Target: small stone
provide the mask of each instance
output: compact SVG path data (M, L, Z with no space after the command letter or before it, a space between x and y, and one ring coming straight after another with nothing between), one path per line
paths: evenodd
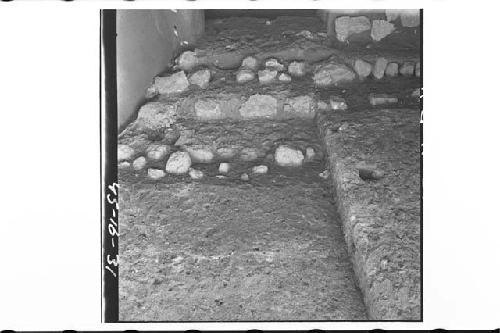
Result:
M166 77L156 77L154 80L154 84L157 89L159 94L172 95L178 94L183 92L187 90L189 86L189 82L183 70L178 72Z
M414 74L414 72L415 66L413 62L404 62L402 66L400 67L399 71L401 75L406 76L413 76Z
M241 67L246 69L255 70L258 68L259 64L258 60L255 58L251 56L244 58L241 65Z
M363 16L352 17L348 16L338 17L335 21L335 30L337 37L338 41L345 42L349 36L363 32L371 29L371 25L370 21L367 17Z
M195 105L194 105L196 117L202 120L208 120L219 119L223 117L222 111L220 105L217 100L209 99L203 99L195 102Z
M341 84L341 83L350 82L354 80L356 76L354 72L346 66L341 64L326 64L317 68L313 77L315 85L320 87L324 87Z
M371 73L372 69L372 65L369 63L361 59L357 59L354 64L354 69L356 73L357 73L360 80L363 80L368 77Z
M218 171L220 172L218 173L224 173L224 174L229 172L230 166L230 164L228 163L220 163Z
M209 83L211 76L210 70L206 69L202 69L190 75L189 79L189 83L193 85L196 85L203 89L206 89L209 85Z
M133 156L135 153L134 149L127 145L119 144L117 148L117 154L118 162L122 161L123 160L130 160Z
M243 118L266 117L272 117L276 116L277 112L277 99L272 96L268 95L261 95L257 94L249 97L248 99L239 110L240 114Z
M269 69L279 71L283 71L285 68L286 67L282 64L276 59L274 58L272 58L265 61L265 67Z
M306 150L306 160L313 160L316 154L314 148L310 147L307 147Z
M266 20L265 24L267 25L271 25L271 21L270 20Z
M158 144L152 144L147 147L146 152L148 158L152 160L160 160L162 159L169 153L170 149L166 145Z
M192 147L187 147L186 150L188 152L192 162L197 163L211 163L214 159L215 155L214 154L210 148L205 146L190 146Z
M283 111L286 113L292 113L296 114L300 116L309 117L314 117L314 105L313 100L311 96L303 95L305 96L299 96L291 98L287 98L285 102Z
M266 69L264 70L258 71L258 75L259 81L261 84L267 84L273 82L276 78L278 73L276 70L272 70Z
M304 62L300 62L294 61L290 63L288 67L288 71L292 76L301 77L305 75L306 73L306 65Z
M158 179L162 178L166 175L165 171L164 171L160 169L155 169L152 168L148 169L148 177L152 178L153 179Z
M123 162L118 163L118 168L121 169L126 169L130 167L130 162L126 161L121 161Z
M260 165L258 166L254 166L252 169L252 173L257 174L266 174L268 171L268 167L265 165Z
M420 77L421 75L421 64L420 62L416 62L415 65L415 75L416 77Z
M244 161L253 161L259 158L259 154L257 149L255 148L243 148L240 153L240 159Z
M344 98L335 96L332 96L330 99L330 105L332 110L346 110L348 107Z
M197 180L203 178L204 175L202 171L201 170L197 170L192 168L189 168L189 172L188 173L191 178Z
M388 62L386 58L380 57L381 58L377 58L373 70L373 76L377 79L382 79L384 76L385 71L388 64Z
M134 170L138 171L143 169L146 165L146 158L143 156L141 156L134 160L134 161L132 165Z
M171 104L167 104L159 102L151 102L142 106L138 112L138 116L136 121L140 128L153 131L158 131L163 130L170 127L176 120L176 106Z
M150 99L154 97L159 94L157 87L153 84L146 89L145 97L146 99Z
M324 172L319 173L319 177L324 178L322 179L327 179L329 176L329 171L327 170L322 171Z
M384 172L373 165L362 165L364 166L359 166L358 169L359 177L364 180L377 180L381 179L384 175Z
M374 41L379 41L381 40L395 31L395 27L394 24L384 20L373 20L372 23L371 36Z
M369 99L370 104L373 106L385 104L391 104L396 103L398 102L398 98L383 94L370 94Z
M390 77L394 77L398 75L399 71L399 67L398 63L392 62L388 64L385 70L385 75Z
M249 179L249 177L247 173L243 173L242 175L241 173L240 179L243 181L248 181Z
M195 52L190 51L186 51L181 54L176 60L176 62L179 68L183 70L188 71L195 67L198 63L198 60L196 55Z
M191 165L191 159L189 153L182 151L177 151L179 152L174 152L169 158L166 164L165 170L169 173L178 174L182 174L187 173Z
M289 147L290 146L281 145L276 149L275 154L275 160L278 165L287 167L290 166L301 166L303 162L304 158L303 153L299 150Z
M272 154L268 154L265 156L265 160L269 162L275 161L274 160L274 155Z
M227 160L233 158L237 153L237 149L229 147L220 147L222 148L218 148L216 152L217 152L218 157L224 160Z
M403 10L401 14L400 15L402 27L416 27L420 25L420 12L417 8L417 10L408 9L410 10Z
M239 83L245 83L251 81L255 79L255 74L252 70L246 69L240 69L236 74L236 81Z
M279 81L284 82L291 82L292 79L291 76L285 73L281 73L278 78Z

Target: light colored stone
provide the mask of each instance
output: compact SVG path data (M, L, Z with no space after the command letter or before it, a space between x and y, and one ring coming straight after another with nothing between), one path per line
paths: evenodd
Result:
M259 153L257 149L255 148L243 148L240 152L240 159L244 161L253 161L259 158Z
M313 160L316 155L316 153L314 149L314 148L311 147L307 147L306 150L306 157L305 155L306 160Z
M416 10L409 9L405 10L403 10L400 16L401 20L401 23L403 27L416 27L420 25L420 12L417 8Z
M126 169L130 167L130 162L126 161L121 161L123 162L118 163L118 168L121 169Z
M374 41L379 41L381 40L395 31L395 27L394 24L384 20L373 20L372 22L371 37Z
M209 85L211 74L210 70L206 69L202 69L190 75L189 79L189 83L193 85L196 85L203 89L206 89Z
M191 168L190 167L188 173L191 178L197 180L203 178L204 175L202 171L200 170L198 170Z
M157 169L149 168L148 171L148 177L152 178L153 179L159 179L165 177L166 174L165 171L161 170L162 169Z
M210 147L204 146L190 146L192 147L187 147L184 149L188 152L192 162L197 163L211 163L214 159L215 156L213 152Z
M160 160L164 158L170 151L169 147L165 145L159 144L151 144L147 147L146 152L148 159L155 160Z
M257 59L251 56L244 58L241 65L242 68L250 69L251 70L255 70L258 68L259 64Z
M326 64L317 68L314 74L313 78L315 85L321 87L325 87L333 85L338 85L343 83L350 82L354 80L356 76L354 72L346 66L341 64Z
M292 79L291 76L285 73L281 73L278 78L279 81L284 82L291 82Z
M276 149L275 154L275 161L278 165L287 167L291 166L296 167L302 165L304 157L303 153L299 150L289 147L290 146L281 145Z
M210 99L203 99L195 102L195 105L194 105L196 117L202 120L206 120L219 119L223 117L223 114L220 105L216 100Z
M398 98L384 94L370 94L369 97L369 101L372 106L397 103L398 102Z
M252 173L257 174L266 174L268 171L268 167L265 165L260 165L258 166L254 166L252 169Z
M134 149L127 145L119 144L117 147L117 154L118 162L125 160L130 160L133 156L135 153Z
M249 177L247 173L243 173L242 175L241 173L240 179L243 181L248 181L249 179Z
M217 149L217 154L220 159L227 160L232 158L236 155L238 151L236 148L228 147L222 147Z
M181 54L176 60L176 62L179 68L183 70L188 71L195 67L198 63L198 59L195 53L195 52L190 51L186 51Z
M271 59L267 59L265 62L265 67L269 69L279 71L283 71L285 68L286 67L277 60L278 59L272 58Z
M183 70L178 72L166 77L156 77L154 80L154 84L156 87L159 94L172 95L178 94L183 92L187 90L189 86L189 82Z
M302 95L304 96L299 96L291 98L287 98L284 105L284 109L283 109L285 113L292 113L297 114L301 116L308 117L313 117L315 113L314 112L314 102L312 97L307 95Z
M266 69L264 70L258 71L258 78L260 83L263 84L267 84L273 82L276 78L278 73L276 70L272 70Z
M294 61L290 63L288 67L288 71L292 76L301 77L305 75L306 73L306 65L304 62L300 62Z
M398 63L392 62L388 64L385 70L385 75L389 77L394 77L398 75L399 71L399 67Z
M137 170L142 170L146 165L146 159L144 156L140 156L134 160L132 165L134 170L139 171Z
M348 16L344 16L336 18L335 23L335 30L337 38L340 42L345 42L351 35L360 33L371 29L371 25L370 21L367 17L363 16L352 17Z
M420 98L421 94L421 90L420 88L416 88L411 94L411 97L418 98Z
M368 77L371 73L372 69L372 65L369 63L361 59L357 59L354 64L354 69L358 76L360 80L363 80Z
M239 83L245 83L251 81L255 79L255 74L252 70L246 69L240 69L236 74L236 81Z
M382 79L384 76L385 71L388 64L388 63L387 59L383 57L378 57L380 58L377 58L372 71L373 75L376 79Z
M191 165L191 159L189 153L182 151L178 151L171 154L166 164L165 170L169 173L178 174L182 174L187 173Z
M332 110L346 110L348 107L344 98L339 97L335 96L332 96L330 99L330 105Z
M228 163L220 163L219 167L218 169L219 173L224 173L224 174L229 172L230 168L230 164Z
M415 75L416 77L420 77L421 75L421 64L420 62L416 62L415 65Z
M159 94L158 90L153 81L153 85L152 83L146 90L145 97L146 99L150 99L154 97Z
M170 127L176 120L176 105L162 103L160 102L151 102L146 104L141 107L138 113L137 121L138 125L142 128L156 131L162 129Z
M249 97L247 101L243 104L239 111L241 116L244 118L265 117L272 117L276 116L277 112L277 99L272 96L268 95L261 95L257 94Z
M300 32L296 34L296 36L303 37L307 39L314 39L314 35L308 30L304 30L300 31Z
M396 20L399 18L401 11L402 10L394 9L387 9L385 10L386 14L387 21L391 22Z
M413 76L414 74L414 72L415 66L413 62L404 62L402 66L399 69L399 73L404 76Z

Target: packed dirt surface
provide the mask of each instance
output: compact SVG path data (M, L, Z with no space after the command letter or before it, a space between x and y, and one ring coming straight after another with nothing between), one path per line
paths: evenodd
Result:
M120 172L120 321L236 321L275 320L348 320L367 319L360 291L356 287L352 268L328 183L318 175L325 169L323 161L313 161L300 168L285 168L266 163L265 159L260 161L235 163L232 170L223 178L216 178L218 164L196 165L207 174L203 179L194 181L187 176L168 176L158 181L148 179L145 172ZM315 137L304 138L313 129L311 123L301 127L295 124L296 132L303 133L302 140L309 139L310 146L317 142ZM272 126L268 127L267 133L256 134L257 127L246 126L255 130L248 133L249 138L264 138L281 132L272 132ZM251 167L264 163L270 166L268 174L251 174ZM240 175L245 171L251 176L249 181L240 180ZM287 129L288 123L282 123L281 128Z

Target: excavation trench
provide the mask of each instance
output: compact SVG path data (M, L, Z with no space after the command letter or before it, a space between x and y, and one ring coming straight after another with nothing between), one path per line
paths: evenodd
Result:
M222 178L218 170L219 163L199 164L193 166L206 174L201 180L191 180L189 176L169 175L159 180L150 180L145 172L120 171L120 316L120 320L183 321L313 320L348 320L367 319L361 294L356 285L334 200L328 181L319 176L325 169L325 160L317 136L317 130L312 121L292 120L276 122L189 123L184 125L204 136L214 139L220 138L244 145L268 142L273 146L281 144L315 147L316 157L299 168L277 166L265 156L253 161L231 163L232 169ZM251 168L257 165L267 165L270 170L265 174L253 174ZM241 173L249 174L249 181L240 180ZM158 161L158 165L165 165L165 161Z

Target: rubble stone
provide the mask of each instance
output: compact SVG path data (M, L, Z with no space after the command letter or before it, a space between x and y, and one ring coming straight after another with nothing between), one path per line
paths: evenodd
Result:
M198 59L195 52L189 51L185 51L187 52L184 52L178 57L176 61L179 68L186 71L190 71L193 68L198 64Z
M255 74L252 70L246 69L240 69L236 74L236 81L239 83L245 83L251 81L255 79Z
M305 75L306 73L306 65L304 62L300 62L294 61L290 63L288 67L288 71L292 76L301 77Z
M154 80L154 84L159 94L172 95L178 94L183 92L187 90L189 86L189 82L183 70L166 77L156 77Z
M389 77L394 77L398 75L399 71L399 67L398 63L392 62L388 64L385 70L385 75Z
M148 177L152 178L153 179L159 179L165 177L166 174L164 170L151 168L149 169L148 170Z
M368 77L371 73L372 69L372 65L369 63L361 59L357 59L354 64L354 69L356 73L357 73L360 80L363 80Z
M125 160L130 160L133 156L135 153L134 149L127 145L119 144L117 148L117 154L118 162Z
M404 62L402 66L399 69L399 73L404 76L413 76L414 74L415 66L413 62Z
M304 158L303 153L299 150L290 147L285 145L280 145L275 152L275 161L278 165L288 167L292 166L294 167L301 166L303 162Z
M384 20L373 20L372 23L371 36L374 41L379 41L381 40L395 31L395 27L394 24Z
M313 78L315 85L320 87L324 87L334 85L338 85L342 83L349 82L353 81L356 77L354 72L351 69L344 65L331 63L318 67L315 72Z
M218 119L222 118L223 114L220 105L216 100L210 99L202 99L197 101L196 101L194 106L195 110L196 117L202 120L207 120Z
M266 69L264 70L258 71L258 75L259 81L260 83L265 84L273 82L276 78L278 73L276 70L272 70Z
M251 70L255 70L258 68L259 64L257 59L251 56L244 58L241 65L242 68L250 69Z
M370 21L367 17L363 16L352 17L348 16L344 16L336 18L335 23L335 30L337 38L340 42L345 42L351 35L360 33L371 29L371 25Z
M169 173L176 174L183 174L187 173L191 165L191 159L189 153L182 151L178 151L171 154L166 164L165 171Z
M249 97L247 101L243 104L239 111L241 116L244 118L265 117L271 117L276 116L277 112L277 99L272 96L268 95L263 95L257 94Z
M138 171L143 169L146 165L146 159L144 156L140 156L133 161L132 165L134 170Z
M382 79L384 76L385 71L388 64L388 63L387 59L383 57L380 57L376 59L373 70L373 76L377 79Z
M170 149L168 146L160 144L151 144L147 147L146 151L147 157L152 160L160 160L167 156L167 155L170 151Z
M209 86L210 78L211 78L211 74L210 70L206 69L202 69L190 75L189 80L188 80L190 84L199 86L200 88L205 89Z

